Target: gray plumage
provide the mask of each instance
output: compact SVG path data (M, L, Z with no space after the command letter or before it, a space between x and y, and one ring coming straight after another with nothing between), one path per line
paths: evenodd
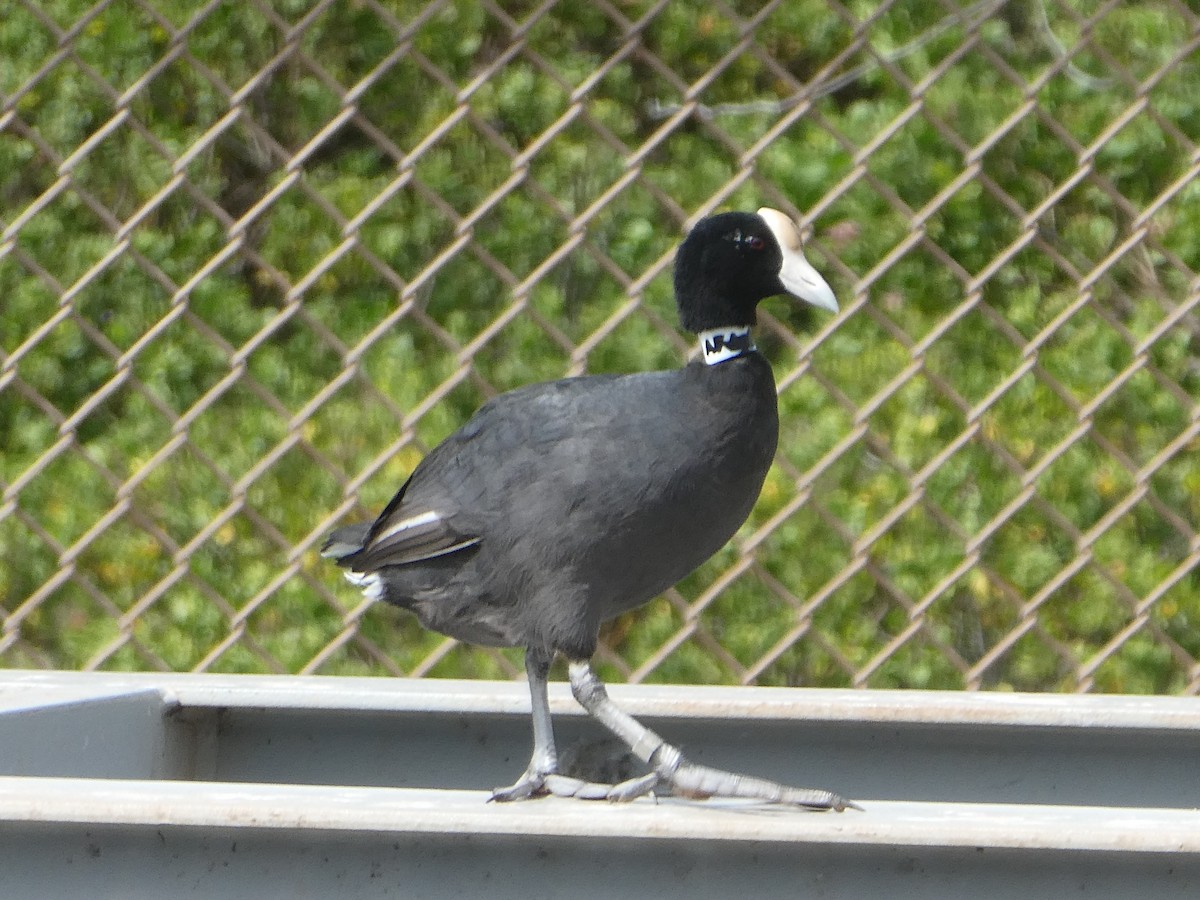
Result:
M366 534L360 524L333 532L328 549L352 570L379 572L385 601L413 610L425 627L480 645L536 647L582 659L592 655L601 623L651 599L695 569L724 544L746 518L760 490L776 446L777 418L773 377L765 361L757 353L715 367L694 363L681 370L621 376L582 377L529 386L503 395L484 405L470 422L439 445L418 465L407 484ZM435 514L437 521L385 537L396 524Z

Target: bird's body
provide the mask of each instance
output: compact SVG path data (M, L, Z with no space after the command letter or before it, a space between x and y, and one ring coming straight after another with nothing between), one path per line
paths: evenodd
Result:
M736 795L819 808L845 808L846 802L830 792L799 790L692 764L676 749L614 706L588 664L604 621L643 604L690 573L728 541L751 512L773 458L779 433L775 387L770 367L749 340L757 302L785 292L835 311L833 293L802 256L798 230L781 212L761 209L758 214L728 213L700 221L678 251L675 275L676 297L683 327L701 335L702 360L673 371L571 378L521 388L492 399L422 461L376 521L336 529L323 548L370 597L410 609L426 627L474 644L524 647L533 703L534 751L528 770L514 786L495 791L494 799L515 800L546 793L626 800L663 784L687 796ZM558 652L568 657L572 689L580 703L654 769L648 776L615 786L585 784L559 775L545 687L550 663Z
M695 363L679 370L618 376L586 376L524 387L495 398L428 455L414 471L401 496L375 523L363 549L342 559L345 564L378 573L381 599L412 610L425 627L479 645L534 647L580 659L592 655L601 623L643 604L684 577L722 547L745 520L758 495L776 448L777 420L774 380L766 362L756 353L717 367ZM352 545L360 532L334 532ZM663 408L686 410L684 416L664 416ZM417 523L383 539L396 524ZM412 560L413 551L433 556Z

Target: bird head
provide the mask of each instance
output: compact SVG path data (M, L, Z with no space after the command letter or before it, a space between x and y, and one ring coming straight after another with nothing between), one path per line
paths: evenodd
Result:
M696 333L712 328L754 325L757 305L763 298L786 294L834 313L839 308L830 286L804 257L798 228L789 217L775 209L763 208L756 213L730 212L707 217L696 224L682 243L676 255L674 280L676 299L683 328Z

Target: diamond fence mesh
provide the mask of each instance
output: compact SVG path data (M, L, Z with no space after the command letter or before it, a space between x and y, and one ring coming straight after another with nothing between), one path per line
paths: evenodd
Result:
M377 511L424 453L491 395L527 382L583 372L678 366L692 348L675 327L668 268L687 224L719 208L773 205L796 215L809 233L809 255L839 292L843 313L814 320L778 301L766 304L758 332L779 380L782 446L754 515L733 543L662 599L607 626L598 662L607 678L741 683L1197 693L1200 689L1200 60L1200 14L1183 0L658 2L549 0L538 2L5 1L0 21L0 665L40 667L517 676L517 653L471 648L423 631L406 615L368 606L315 551L330 526Z

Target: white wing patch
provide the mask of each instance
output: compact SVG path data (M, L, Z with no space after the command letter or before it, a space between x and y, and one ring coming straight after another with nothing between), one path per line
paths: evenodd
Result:
M438 522L442 518L438 512L431 510L413 517L399 521L375 537L373 543L381 542L407 531Z
M461 534L452 527L453 511L447 513L426 507L419 512L411 512L401 507L386 511L372 528L361 553L349 563L350 567L363 571L377 570L391 566L403 566L443 556L479 543L478 537Z

